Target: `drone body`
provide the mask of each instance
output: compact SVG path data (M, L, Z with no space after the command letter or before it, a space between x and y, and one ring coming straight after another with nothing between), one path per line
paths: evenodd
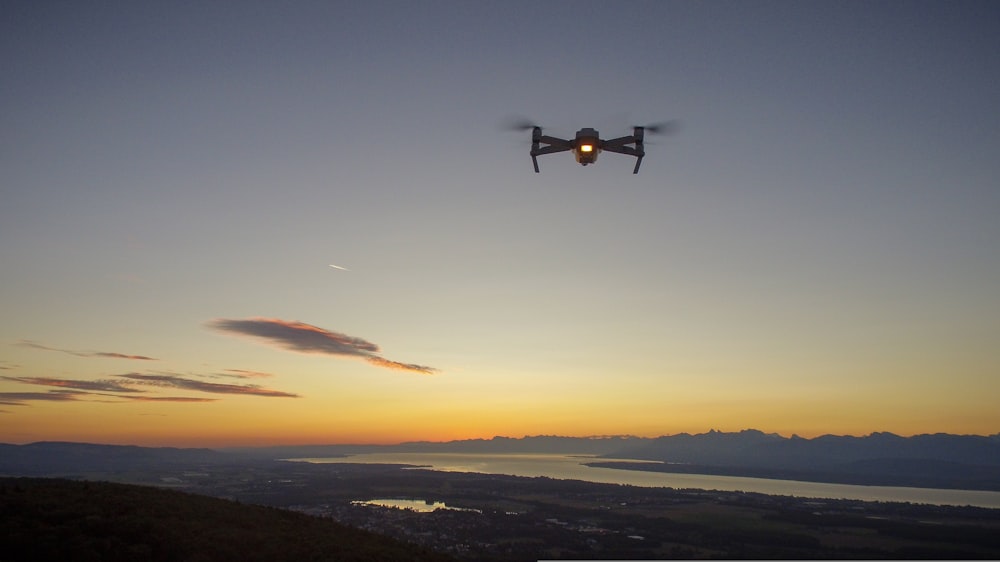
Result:
M519 128L532 129L532 143L530 152L535 172L539 173L537 157L543 155L569 151L573 152L577 162L584 166L595 163L599 154L604 150L636 157L636 161L633 173L637 175L644 155L644 141L645 131L659 132L665 125L639 126L633 127L633 134L607 140L601 139L598 131L592 128L584 128L577 131L575 138L571 140L551 136L543 134L541 126L533 125L525 125Z

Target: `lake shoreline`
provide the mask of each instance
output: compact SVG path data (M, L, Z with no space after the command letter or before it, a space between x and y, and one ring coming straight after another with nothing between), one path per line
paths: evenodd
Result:
M852 473L829 471L814 471L795 469L766 468L677 463L667 463L652 461L616 460L604 460L582 463L590 467L633 471L754 478L762 479L862 486L879 486L955 490L975 492L1000 492L1000 484L990 483L979 485L963 480L954 480L939 478L911 478L889 477L879 474Z
M440 472L462 472L585 481L643 487L760 493L765 495L938 505L967 506L1000 509L1000 492L993 491L896 486L848 484L729 475L622 469L621 462L632 463L637 467L664 466L636 459L613 461L588 455L552 454L509 454L407 453L363 453L346 457L286 459L292 461L319 464L351 464L398 465ZM607 463L617 466L591 466ZM685 465L665 465L673 467Z

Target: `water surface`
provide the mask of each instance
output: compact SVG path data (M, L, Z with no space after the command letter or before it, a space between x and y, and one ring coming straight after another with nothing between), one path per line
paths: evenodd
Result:
M391 498L381 498L363 501L355 501L350 503L357 505L364 505L385 507L408 510L425 513L432 512L439 509L462 511L479 511L471 509L452 507L442 502L409 499Z
M545 477L648 487L756 492L765 494L802 497L919 503L941 505L967 505L1000 509L1000 492L883 486L869 486L712 475L649 472L587 466L583 464L598 458L588 455L536 454L391 453L371 453L343 457L290 459L303 462L324 463L406 464L446 472L470 472L531 477ZM648 462L625 459L602 459L615 461Z

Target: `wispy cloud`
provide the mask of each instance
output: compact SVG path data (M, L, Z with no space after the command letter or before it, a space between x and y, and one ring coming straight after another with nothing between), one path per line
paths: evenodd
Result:
M152 402L175 402L190 403L213 402L220 400L216 398L189 397L173 396L160 397L156 396L124 396L121 398L124 398L135 401Z
M84 356L93 357L98 357L117 358L134 360L155 361L158 359L152 357L137 355L130 355L112 352L91 352L89 353L85 353Z
M240 385L206 382L172 374L150 374L131 373L116 376L137 384L165 388L177 388L209 393L249 395L268 397L283 397L298 398L300 395L262 387L258 385Z
M410 364L393 361L377 356L368 356L365 360L374 365L386 368L398 370L417 372L425 374L433 374L437 370L430 367L414 364Z
M20 340L17 345L41 350L58 352L72 355L80 357L90 357L113 358L149 361L156 361L156 358L140 355L133 355L114 352L100 351L85 351L57 348L48 346L29 340Z
M210 398L175 396L114 395L97 392L67 391L51 391L47 392L0 392L0 405L15 406L24 406L33 401L82 401L112 403L113 401L89 398L90 397L109 396L120 399L119 401L168 402L184 402L189 403L212 402L217 401L217 398ZM130 389L125 392L143 392L134 389Z
M76 401L81 396L89 394L85 392L67 391L50 391L48 392L0 392L0 405L17 406L22 406L31 401Z
M298 352L367 357L379 351L378 346L363 339L322 329L302 322L263 318L243 319L217 319L208 324L217 330L267 339L281 347Z
M297 397L299 395L253 385L223 384L201 381L173 374L151 374L130 373L123 375L116 375L115 379L89 380L65 379L46 377L22 377L0 376L0 380L31 385L54 387L59 389L46 392L0 392L0 405L21 406L33 401L62 401L115 402L127 401L192 403L215 402L218 398L149 395L149 390L167 388L218 394L238 394L268 397ZM113 401L102 398L107 397L117 399Z
M219 331L260 338L285 349L303 353L311 353L361 358L377 366L394 369L429 374L436 372L434 368L420 365L391 361L378 355L380 350L377 345L364 339L326 330L306 323L268 318L253 318L249 319L219 319L208 322L208 326Z
M118 382L110 380L101 380L91 381L85 380L63 379L43 377L16 377L0 376L0 379L28 384L59 387L85 391L100 392L140 393L144 391L126 386Z
M238 369L225 369L225 374L222 376L237 378L264 378L271 377L274 375L270 373Z

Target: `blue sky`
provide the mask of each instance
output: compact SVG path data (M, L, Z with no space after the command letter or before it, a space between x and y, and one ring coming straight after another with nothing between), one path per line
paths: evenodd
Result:
M535 434L666 433L752 427L784 433L996 433L1000 326L1000 229L999 10L993 2L599 2L501 3L178 2L147 5L16 3L0 26L0 196L0 403L3 442L61 439L170 443L383 441ZM648 146L641 173L633 176L631 158L605 152L595 166L581 167L567 153L540 158L541 174L532 173L527 134L502 131L499 125L511 116L528 116L558 136L595 126L606 138L628 134L630 125L677 119L681 130ZM204 402L133 401L124 394L86 394L96 381L123 381L160 398L213 398ZM432 375L378 364L371 357L434 369ZM205 394L209 381L237 386Z

